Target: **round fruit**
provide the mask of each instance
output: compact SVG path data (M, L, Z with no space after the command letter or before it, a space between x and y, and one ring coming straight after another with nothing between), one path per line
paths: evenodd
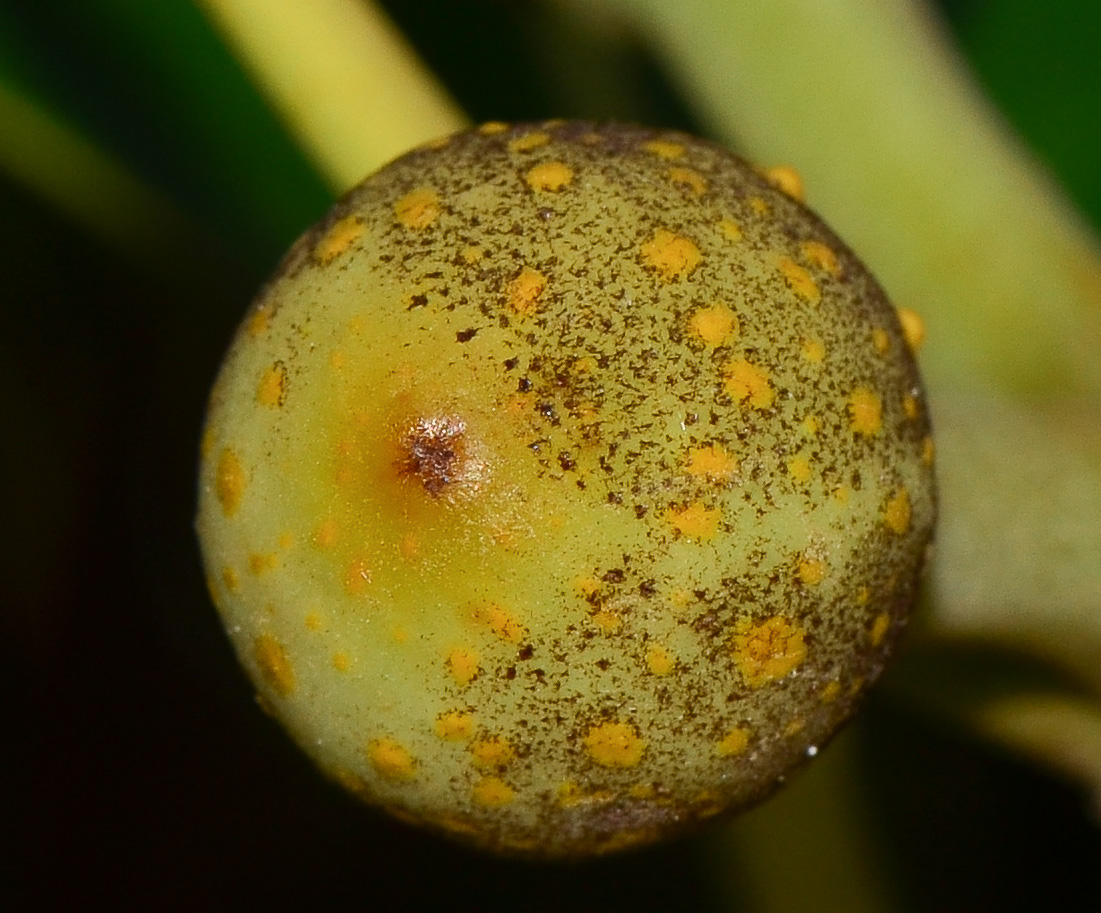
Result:
M198 525L212 591L236 649L267 705L323 770L373 804L471 844L528 855L577 856L646 843L762 798L828 739L879 673L912 601L935 517L932 448L920 381L898 317L869 273L820 220L771 180L715 145L679 134L615 125L556 122L514 127L493 123L408 153L362 183L297 243L246 317L214 388L204 443Z

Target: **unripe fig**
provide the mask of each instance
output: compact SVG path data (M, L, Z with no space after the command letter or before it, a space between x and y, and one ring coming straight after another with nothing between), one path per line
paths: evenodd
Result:
M324 771L374 805L471 844L520 855L579 856L644 844L761 799L830 737L880 673L913 599L934 524L934 478L929 423L915 362L896 313L868 271L823 223L791 195L791 173L763 174L719 147L681 134L616 125L553 122L513 127L493 123L410 152L361 183L295 245L243 322L214 388L203 446L198 524L211 590L242 662L267 706Z

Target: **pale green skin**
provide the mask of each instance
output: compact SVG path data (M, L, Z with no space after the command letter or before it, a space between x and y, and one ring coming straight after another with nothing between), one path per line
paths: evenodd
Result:
M403 157L365 181L295 246L236 337L213 393L204 446L198 526L212 592L237 651L266 704L320 767L374 804L476 845L529 855L577 856L650 842L761 798L827 740L879 674L913 598L935 519L929 425L915 365L893 310L867 271L817 218L724 150L679 134L553 122L471 132ZM660 229L693 242L701 257L664 272L646 248ZM773 397L757 399L727 384L730 363L743 359L766 371ZM693 315L719 304L740 328L724 336L721 320L700 331ZM850 397L862 388L879 399L881 421L856 416ZM544 276L539 295L517 296L513 283L525 267ZM840 268L806 253L805 239L828 246ZM780 256L798 265L816 293L778 267ZM407 194L429 187L435 207L410 206ZM495 756L486 740L508 741Z

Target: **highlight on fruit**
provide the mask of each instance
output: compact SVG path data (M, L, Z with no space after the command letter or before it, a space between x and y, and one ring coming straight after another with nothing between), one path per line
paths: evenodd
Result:
M211 592L237 652L264 704L327 775L397 817L486 850L538 857L581 857L652 843L759 801L820 750L880 674L910 610L932 535L936 500L930 423L912 348L922 329L913 313L901 318L865 267L803 202L792 169L758 170L718 146L679 133L628 126L559 121L524 125L487 124L414 150L364 180L296 243L243 320L214 387L202 444L198 528Z

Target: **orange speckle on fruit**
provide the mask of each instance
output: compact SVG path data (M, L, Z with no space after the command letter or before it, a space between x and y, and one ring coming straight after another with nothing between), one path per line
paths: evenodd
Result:
M409 637L407 629L401 625L396 625L390 630L391 638L397 643L402 644L408 641L408 637Z
M351 248L364 235L365 229L362 219L355 215L348 215L334 222L314 249L313 253L316 260L323 265L327 265Z
M660 158L670 161L680 158L684 152L684 146L678 143L666 140L653 140L642 144L642 149Z
M802 348L802 355L809 361L816 364L822 363L825 357L825 346L820 340L812 338L803 339Z
M839 681L835 680L828 683L822 690L820 696L821 703L831 703L839 697L842 689Z
M623 622L622 618L613 612L605 610L599 610L590 614L590 620L603 634L608 635L614 634L622 628Z
M461 252L461 257L466 264L471 265L478 263L485 257L485 250L480 246L472 245L464 248Z
M670 509L667 514L667 520L679 534L691 540L709 540L714 538L718 531L723 512L718 508L707 508L701 502L697 501L682 509Z
M901 324L907 344L913 352L917 352L924 341L926 334L926 329L924 321L919 314L911 309L902 307L897 309L897 315Z
M911 521L911 506L908 492L905 487L900 487L888 501L883 513L883 522L893 532L899 535L903 535L909 530Z
M255 307L249 317L246 325L248 335L253 338L257 338L266 332L269 328L272 315L271 310L266 302Z
M583 744L590 758L599 765L611 768L630 768L638 765L645 750L645 743L636 729L630 724L613 721L607 721L592 726L584 737Z
M692 169L681 167L673 167L668 170L668 178L672 183L689 191L693 196L698 197L705 193L708 187L706 180L700 173Z
M890 620L889 616L885 611L876 615L873 621L869 634L869 642L874 647L880 647L889 628Z
M748 204L757 216L762 217L766 216L770 213L770 208L767 202L762 198L758 196L753 196L748 199Z
M922 461L924 465L929 466L933 464L935 457L935 445L932 437L928 436L922 441Z
M814 266L823 270L836 279L841 275L841 266L836 254L832 249L822 242L814 240L806 240L801 244L801 249L806 260Z
M350 596L359 596L366 591L371 581L371 571L369 561L364 556L357 556L350 561L346 567L343 583L345 593Z
M870 435L877 435L882 430L882 403L880 397L871 390L865 387L856 387L849 396L848 411L850 423L850 429L855 433Z
M251 574L258 576L275 569L278 565L278 556L273 553L254 553L249 556L248 561L248 568Z
M339 532L339 528L335 520L331 518L326 518L319 526L314 535L314 544L321 548L328 548L334 545L338 538Z
M913 396L908 394L903 397L902 404L903 411L907 419L912 420L916 419L920 413L920 408L918 400Z
M811 304L819 304L821 293L819 287L807 270L784 255L777 260L777 267L788 286L795 294Z
M603 587L601 581L594 577L590 576L574 579L574 587L578 594L587 600L592 599L599 594Z
M453 139L452 135L448 134L429 140L419 147L426 150L438 150L443 149L450 145Z
M261 405L269 407L278 407L283 405L287 372L283 362L277 361L264 372L257 387L256 396L256 401Z
M550 134L543 131L533 131L512 139L507 144L510 152L517 153L526 152L544 145L548 143L551 139Z
M473 716L467 712L455 710L443 712L437 716L434 729L435 733L442 741L462 741L471 737L475 729L475 722Z
M696 244L689 239L678 235L666 229L658 229L652 239L642 245L641 252L644 263L655 270L661 278L667 281L682 278L690 274L701 262L702 256Z
M651 673L658 676L664 676L673 672L676 666L676 660L672 653L664 646L659 644L653 644L648 650L646 656L646 665Z
M806 456L800 455L789 460L787 464L787 470L793 479L800 482L807 482L811 478L812 472L809 460Z
M746 402L753 407L762 410L768 409L774 402L775 392L770 382L768 372L763 368L744 359L737 359L727 362L723 369L724 386L727 393L739 402Z
M440 200L436 191L428 187L422 187L409 192L400 198L394 205L395 218L408 229L421 230L428 228L437 220L440 214Z
M720 231L726 240L734 242L740 241L743 236L742 230L739 224L733 220L729 219L723 219L718 223Z
M507 305L515 313L524 317L533 313L537 308L538 301L546 286L547 280L544 274L528 267L524 267L518 276L509 282L506 288Z
M385 779L394 782L402 782L411 780L415 777L417 761L404 745L392 738L379 738L369 742L367 746L367 756L369 761L379 775Z
M481 672L478 653L474 649L467 647L458 647L451 650L447 656L446 663L448 669L457 684L465 686L471 683Z
M510 804L515 799L515 790L499 777L487 776L478 782L472 789L472 797L475 802L485 807L499 807Z
M768 168L763 173L765 178L775 187L788 196L800 202L805 199L805 191L803 181L799 173L792 167L785 164Z
M574 178L573 170L563 162L557 161L548 161L536 165L529 170L526 175L526 180L529 186L535 191L556 192L570 184Z
M747 685L755 688L785 676L794 670L805 659L807 652L804 633L798 625L780 616L774 616L759 622L748 618L741 619L735 626L731 641L736 663Z
M290 549L294 542L293 535L288 531L284 531L279 537L277 541L278 547L283 550Z
M245 474L241 463L235 452L226 447L222 452L217 465L215 483L215 493L225 515L229 517L235 513L240 505L246 485Z
M227 591L232 592L236 591L239 586L239 577L237 571L229 566L225 566L222 571L222 581Z
M713 444L705 447L690 448L688 454L688 463L686 470L691 476L704 477L715 480L728 480L737 472L739 462L727 452L721 445Z
M304 619L304 624L307 629L315 633L321 630L323 623L321 615L317 611L312 611L307 614Z
M709 347L713 348L732 341L736 338L739 332L739 321L733 310L724 304L718 303L695 310L692 315L689 322L692 332Z
M339 672L346 672L350 667L351 663L351 659L348 653L344 651L338 651L333 653L331 659L331 663L334 669Z
M818 558L806 556L799 563L797 569L797 576L804 585L813 586L822 582L828 574L828 568L826 562Z
M490 737L474 741L469 747L471 762L474 766L481 768L503 768L515 760L515 749L507 740L499 737Z
M270 635L264 634L255 639L253 653L262 678L278 696L285 697L293 692L296 683L294 672L283 645Z
M734 757L742 754L748 748L750 733L746 727L733 727L716 744L716 753L721 757Z
M872 339L873 345L877 353L881 355L885 355L889 352L890 346L890 338L886 331L881 328L877 327L872 330Z
M495 603L486 603L475 606L471 611L471 618L477 623L485 626L494 634L501 639L514 644L519 643L527 635L527 630L517 619L514 613Z
M402 536L398 546L399 553L404 560L411 560L417 557L420 552L420 544L418 539L413 533L407 533Z
M800 717L796 717L787 724L784 730L784 736L791 737L797 735L805 729L805 720Z
M508 131L510 126L506 123L497 121L490 121L480 125L477 129L478 133L486 136L497 135Z
M575 782L568 781L560 784L557 793L557 804L562 807L566 808L573 807L579 804L584 800L585 796L584 790Z

